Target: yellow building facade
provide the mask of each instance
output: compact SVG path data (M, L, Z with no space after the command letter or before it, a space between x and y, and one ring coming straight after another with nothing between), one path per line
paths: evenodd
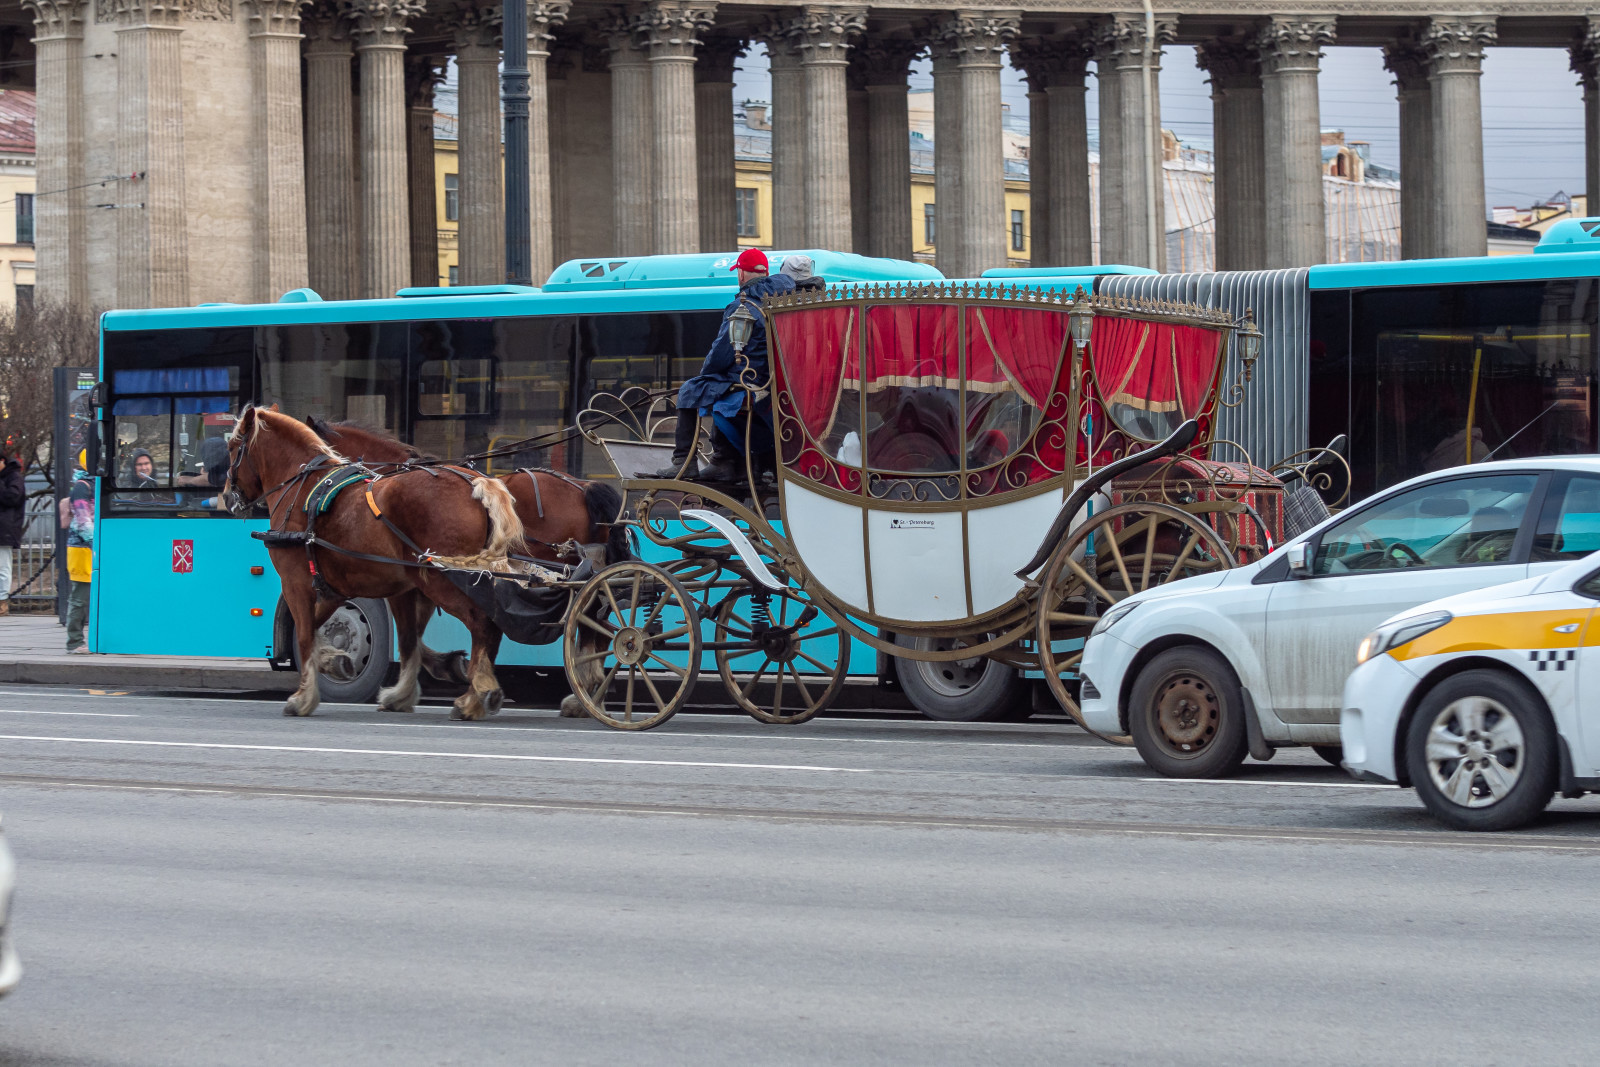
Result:
M459 181L458 142L441 139L436 135L434 143L436 219L438 247L439 277L437 284L443 286L456 284L459 265Z

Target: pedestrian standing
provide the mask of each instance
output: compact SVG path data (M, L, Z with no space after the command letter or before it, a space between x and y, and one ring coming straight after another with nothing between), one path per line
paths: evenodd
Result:
M0 616L9 614L10 608L9 600L12 587L14 550L20 547L24 524L24 509L26 492L22 465L15 452L14 442L0 431Z
M60 525L67 530L67 562L69 581L67 621L67 652L77 654L89 653L84 634L88 618L93 558L94 514L94 487L87 471L87 455L80 452L71 490L60 506Z

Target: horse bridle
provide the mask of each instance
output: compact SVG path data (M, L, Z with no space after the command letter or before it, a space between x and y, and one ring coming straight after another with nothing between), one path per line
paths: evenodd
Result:
M237 451L231 456L225 484L231 488L224 495L224 503L228 511L236 517L246 517L251 509L277 492L298 482L321 469L328 461L326 456L319 455L308 461L292 476L263 491L252 499L246 500L238 487L237 477L247 456L249 441L241 437ZM268 514L269 526L276 522L277 505L271 505ZM252 462L252 467L259 481L261 472Z

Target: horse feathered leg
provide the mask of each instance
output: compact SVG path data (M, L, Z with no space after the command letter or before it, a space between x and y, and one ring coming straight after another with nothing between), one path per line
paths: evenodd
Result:
M412 591L387 599L391 616L395 621L400 657L399 675L395 685L381 690L378 695L378 708L382 711L410 713L414 711L421 694L418 676L421 668L421 652L418 601L422 599L420 593Z
M504 697L494 671L493 659L498 650L501 638L500 632L485 619L471 628L473 637L469 689L455 701L451 714L451 719L480 720L497 713L503 705Z
M325 652L334 651L321 643L319 627L338 605L318 602L307 581L284 585L284 593L295 628L296 649L300 666L300 685L289 697L283 709L284 716L301 717L312 715L320 702L318 674Z
M422 669L430 677L437 681L466 685L470 680L467 654L461 650L454 650L447 652L440 652L429 647L424 643L419 644Z

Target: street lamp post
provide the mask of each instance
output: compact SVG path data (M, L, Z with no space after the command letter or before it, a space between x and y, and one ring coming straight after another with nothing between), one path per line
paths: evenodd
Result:
M505 229L506 281L511 284L532 285L529 150L529 110L530 102L526 0L509 0L503 5L501 94L504 127L505 171Z

